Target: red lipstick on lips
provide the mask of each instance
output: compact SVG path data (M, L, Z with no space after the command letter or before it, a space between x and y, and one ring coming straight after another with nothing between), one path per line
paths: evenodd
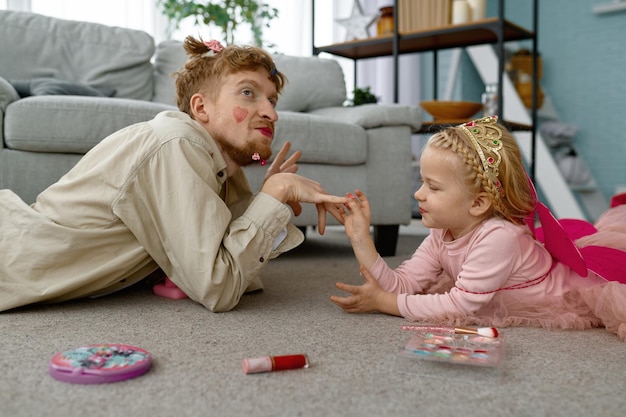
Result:
M264 136L269 137L271 138L273 135L273 130L269 127L264 127L256 129L259 130Z

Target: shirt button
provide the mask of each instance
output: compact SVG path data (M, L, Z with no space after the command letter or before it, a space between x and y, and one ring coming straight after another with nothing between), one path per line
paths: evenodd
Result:
M260 257L259 261L262 263L265 261L264 257Z
M224 172L222 171L221 171L217 173L218 177L222 177L224 176Z

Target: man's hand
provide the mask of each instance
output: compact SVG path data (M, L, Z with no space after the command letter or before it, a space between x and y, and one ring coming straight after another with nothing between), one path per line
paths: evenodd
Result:
M286 160L285 159L290 149L291 145L289 141L286 141L276 156L274 160L267 170L265 177L265 181L271 176L277 173L295 173L298 171L298 167L297 163L302 156L302 152L300 150L296 151L293 155Z
M266 180L261 190L282 202L288 204L293 207L293 203L311 203L315 204L318 212L318 229L320 234L324 234L326 222L326 212L330 212L339 222L343 224L343 219L341 213L343 205L347 203L347 198L328 194L319 183L310 179L291 173L284 173L280 172L272 175Z
M290 142L288 141L283 145L265 174L264 184L272 175L279 173L296 173L299 167L297 163L303 154L300 150L297 151L285 161L285 158L289 151L291 146ZM292 209L296 217L302 213L302 208L299 202L286 202Z
M344 283L337 283L336 287L343 291L349 292L351 295L345 297L333 296L330 297L331 301L347 312L353 313L378 312L399 316L401 315L397 306L397 298L396 294L386 292L380 286L375 278L366 267L361 266L360 271L365 280L364 284L360 286L349 285Z

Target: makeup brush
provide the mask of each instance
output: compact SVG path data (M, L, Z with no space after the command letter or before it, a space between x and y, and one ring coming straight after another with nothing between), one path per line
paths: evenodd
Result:
M494 338L498 338L498 332L496 328L490 327L473 328L467 327L455 327L439 325L404 325L400 328L403 330L407 330L428 333L458 334L474 334L486 337Z

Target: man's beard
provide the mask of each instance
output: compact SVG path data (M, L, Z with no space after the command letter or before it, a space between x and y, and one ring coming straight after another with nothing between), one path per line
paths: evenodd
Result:
M223 153L224 153L235 163L240 166L247 166L255 163L259 163L259 160L253 159L253 154L258 153L261 161L270 159L272 153L271 146L258 143L247 143L241 147L237 147L224 140L225 141L219 141Z

